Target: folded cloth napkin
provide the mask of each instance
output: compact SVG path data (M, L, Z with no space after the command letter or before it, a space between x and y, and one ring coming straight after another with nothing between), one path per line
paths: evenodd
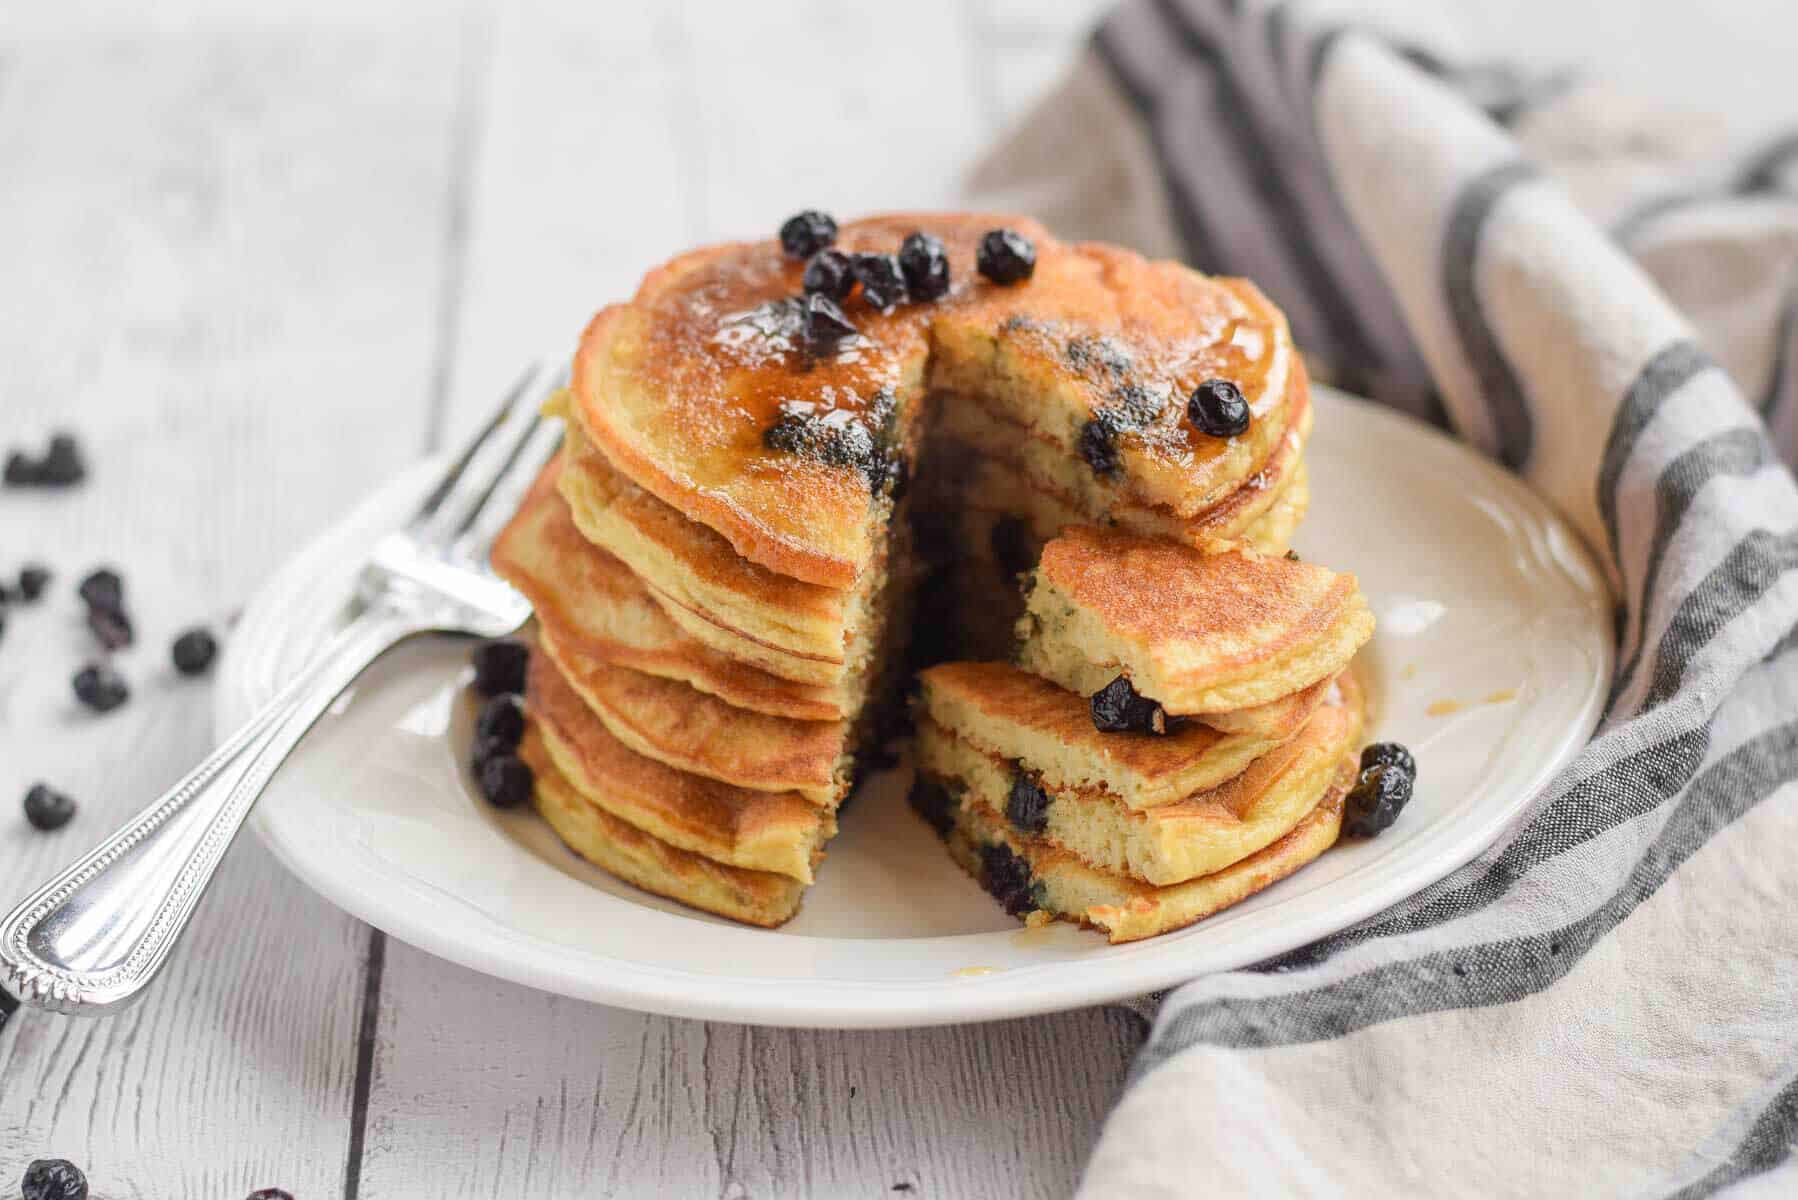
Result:
M1083 1177L1083 1194L1111 1198L1249 1194L1444 1196L1798 1194L1798 862L1798 493L1788 466L1798 436L1798 136L1692 174L1713 143L1703 130L1564 76L1531 79L1402 39L1376 12L1227 0L1129 3L1104 22L1074 73L975 174L979 202L1031 211L1065 234L1113 239L1255 280L1286 310L1319 375L1448 427L1518 472L1572 520L1608 564L1618 605L1618 671L1599 733L1486 854L1392 910L1269 964L1197 980L1167 995Z

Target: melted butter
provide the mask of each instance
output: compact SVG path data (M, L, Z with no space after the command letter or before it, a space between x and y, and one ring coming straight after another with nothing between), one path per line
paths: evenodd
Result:
M998 968L987 966L967 966L956 969L950 973L952 977L974 977L992 974L997 972Z
M1515 688L1506 688L1491 693L1485 697L1484 704L1499 704L1514 701L1518 694Z
M1056 938L1056 924L1052 921L1044 921L1036 925L1023 928L1009 935L1009 939L1012 945L1022 948L1028 948L1041 945Z
M1465 707L1461 701L1450 699L1441 699L1431 703L1426 710L1427 715L1434 717L1447 716L1460 711Z

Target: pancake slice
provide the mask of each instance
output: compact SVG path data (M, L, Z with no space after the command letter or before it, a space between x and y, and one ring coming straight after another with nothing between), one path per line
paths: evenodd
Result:
M1034 922L1036 912L1103 929L1113 944L1142 939L1179 929L1237 903L1302 868L1333 845L1340 833L1344 796L1353 779L1353 762L1345 758L1322 798L1296 825L1274 842L1222 870L1161 888L1090 866L1069 851L1015 833L983 805L947 806L931 800L930 779L912 793L923 814L939 828L954 859L1011 912Z
M772 793L739 788L677 770L638 754L610 734L567 682L546 654L532 656L527 691L527 711L548 758L563 781L591 804L678 849L737 867L780 874L810 884L814 865L837 826L834 817L794 792Z
M1339 673L1373 633L1374 619L1354 577L1315 564L1239 550L1211 554L1115 531L1073 526L1046 546L1030 583L1026 612L1018 627L1020 665L1087 696L1124 673L1138 693L1158 701L1174 715L1224 713L1272 702Z
M637 753L679 770L758 792L796 792L815 805L833 809L846 792L850 771L847 723L799 721L735 708L688 685L590 659L562 644L555 629L540 619L539 646L610 734Z
M1183 724L1163 736L1103 733L1093 727L1088 699L1005 663L942 663L920 673L919 713L978 748L1038 774L1046 787L1057 792L1099 790L1135 811L1172 803L1226 782L1279 742L1277 738L1225 733L1198 722Z
M806 885L786 875L733 867L673 846L616 817L584 798L557 770L535 729L528 728L519 753L535 774L534 805L560 839L582 857L632 885L701 910L749 924L773 928L796 914Z
M917 767L929 776L947 783L963 804L979 804L1018 834L1070 852L1095 869L1163 887L1221 870L1283 837L1315 806L1334 779L1359 730L1359 692L1346 672L1339 692L1313 716L1298 735L1255 760L1240 776L1176 802L1135 812L1098 789L1051 790L1001 756L981 750L930 720L919 722Z
M800 720L840 719L844 712L839 689L789 680L727 656L683 631L635 574L620 560L581 535L556 487L563 465L559 457L548 465L492 548L492 566L524 594L547 624L555 626L564 645L591 659L682 682L742 708Z

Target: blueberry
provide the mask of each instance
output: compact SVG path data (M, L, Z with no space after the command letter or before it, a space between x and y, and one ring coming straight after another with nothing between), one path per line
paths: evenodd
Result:
M1132 732L1162 735L1168 731L1167 715L1160 703L1138 694L1127 676L1120 674L1105 687L1091 696L1089 708L1094 727L1101 732Z
M525 643L510 638L483 642L475 647L470 657L475 671L474 686L481 694L490 696L524 692L530 651Z
M1027 237L1012 230L1000 228L985 233L977 248L977 266L980 274L996 283L1008 285L1028 280L1033 274L1036 263L1036 252L1033 244Z
M218 651L218 642L207 628L197 627L185 631L176 638L171 647L171 659L176 671L185 676L195 676L206 672L214 662Z
M1020 518L1010 515L1003 515L994 522L989 535L990 548L1002 571L1009 576L1014 576L1031 569L1034 563L1029 527Z
M508 741L502 738L484 737L477 734L473 740L470 757L470 766L478 777L490 759L512 755L517 749L517 741Z
M534 777L530 767L514 755L501 755L487 760L480 770L480 785L485 798L497 807L511 808L527 801L533 792Z
M18 583L18 591L23 600L28 603L37 601L42 595L52 576L49 569L40 564L27 564L20 572Z
M4 468L3 481L6 486L34 486L44 482L44 472L42 463L31 458L21 451L13 450L8 453Z
M293 1195L284 1189L276 1187L257 1189L248 1196L246 1200L294 1200Z
M981 885L999 901L1007 913L1014 916L1020 916L1040 906L1039 899L1033 886L1029 864L1003 843L994 843L981 846Z
M1250 409L1238 386L1229 380L1211 379L1203 382L1195 389L1188 400L1187 413L1194 427L1208 436L1224 438L1237 436L1247 431L1251 421Z
M1417 769L1414 757L1407 747L1397 742L1373 743L1363 749L1359 764L1363 772L1374 766L1394 767L1415 780Z
M83 1173L66 1159L40 1159L29 1163L21 1184L21 1200L87 1200L89 1193L87 1181Z
M802 277L802 288L807 295L821 295L839 303L847 298L855 283L849 255L835 249L824 249L813 255L808 262Z
M92 633L106 650L115 651L131 645L134 640L134 631L129 617L122 610L100 607L91 607L86 614L86 621Z
M938 299L948 292L950 285L950 272L948 259L943 243L935 237L922 232L914 232L903 239L898 256L907 291L914 301L930 301Z
M831 466L853 466L872 476L877 468L884 470L884 462L878 453L873 433L848 409L836 409L820 414L795 408L783 408L775 421L763 432L764 447L808 458Z
M885 312L906 301L906 281L897 256L886 254L859 253L851 258L851 270L856 281L861 284L863 299L872 307Z
M1122 431L1120 423L1110 411L1101 408L1083 426L1077 440L1077 448L1082 457L1097 476L1108 476L1115 474L1122 463L1117 439Z
M77 700L86 707L98 713L109 712L124 704L129 698L129 688L123 677L113 669L102 664L94 664L83 668L73 677L72 687Z
M66 825L76 814L76 804L70 797L55 790L45 783L40 782L32 785L24 797L23 806L27 821L35 828L42 831L51 831Z
M123 609L123 583L119 572L112 568L100 568L91 572L81 580L78 586L79 595L89 607L118 611Z
M476 737L480 739L491 739L503 743L508 749L516 746L524 733L525 721L523 706L516 695L497 695L486 703L477 720Z
M814 210L805 210L791 217L781 225L779 236L784 252L793 258L806 259L833 243L837 235L837 224L830 215Z
M51 438L48 452L41 465L42 482L55 486L65 486L81 482L86 476L84 457L74 437L66 433L59 433Z
M1048 826L1048 812L1051 798L1043 788L1037 775L1019 768L1015 770L1006 805L1006 816L1013 825L1024 832L1035 834L1043 832Z
M1358 781L1347 797L1343 830L1352 836L1373 837L1392 825L1411 798L1413 782L1411 775L1393 766L1375 765L1363 771Z
M942 783L920 772L915 775L908 797L909 805L941 836L946 835L955 824L956 799Z
M805 302L804 342L807 352L815 356L824 356L834 353L844 341L856 335L858 331L836 302L821 293L807 295Z

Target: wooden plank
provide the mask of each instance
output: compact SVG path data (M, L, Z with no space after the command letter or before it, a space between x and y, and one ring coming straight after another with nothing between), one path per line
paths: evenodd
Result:
M384 7L380 26L360 19L367 6L294 4L279 12L162 3L122 15L39 5L0 31L0 281L0 425L10 442L66 426L82 433L94 464L91 484L65 496L0 493L0 572L37 557L59 569L51 601L13 614L0 657L0 904L33 886L198 760L211 743L208 691L166 667L168 638L185 623L223 617L292 549L420 448L442 266L442 214L461 26L424 3ZM366 930L298 885L249 838L233 854L182 950L139 1008L93 1023L21 1011L0 1034L0 1192L15 1183L29 1158L52 1152L83 1163L99 1196L233 1196L275 1182L308 1196L341 1190ZM137 692L129 707L100 719L75 709L66 681L91 647L71 591L76 576L102 560L123 566L140 641L121 661ZM17 799L35 778L50 779L82 800L78 821L58 835L35 835L17 815Z

